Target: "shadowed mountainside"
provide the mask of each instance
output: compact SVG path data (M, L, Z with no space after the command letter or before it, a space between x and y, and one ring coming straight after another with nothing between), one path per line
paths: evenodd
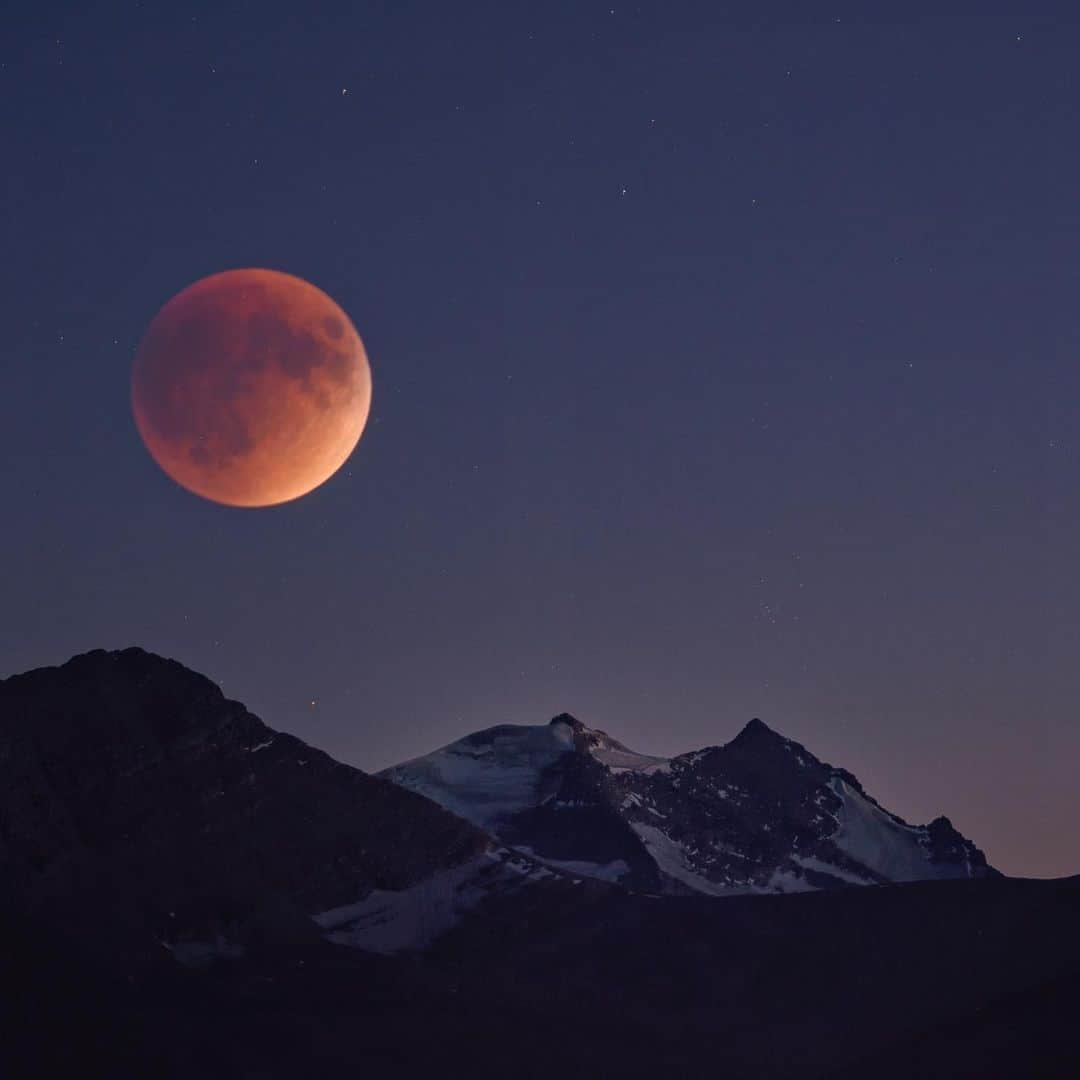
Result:
M236 950L266 925L305 936L314 932L309 916L350 904L375 890L398 890L481 856L490 846L484 834L426 800L336 761L291 735L274 732L237 702L227 700L211 680L138 649L81 655L62 665L0 681L0 759L4 780L0 803L0 867L7 890L40 907L55 907L74 923L82 921L101 948L130 950L151 965L163 956L162 943Z

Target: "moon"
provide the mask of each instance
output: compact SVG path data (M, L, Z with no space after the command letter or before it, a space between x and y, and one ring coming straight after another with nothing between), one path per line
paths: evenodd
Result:
M297 499L324 483L345 463L358 443L371 409L371 371L363 344L348 316L327 294L305 280L274 270L250 268L226 271L199 280L178 293L154 316L136 352L131 385L132 408L139 434L156 463L180 486L206 499L234 507L266 507Z

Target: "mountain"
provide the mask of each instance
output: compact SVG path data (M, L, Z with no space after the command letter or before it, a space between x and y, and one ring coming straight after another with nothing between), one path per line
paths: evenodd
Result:
M466 1076L473 1078L700 1077L1070 1077L1080 1074L1074 1018L1080 1006L1080 879L1020 881L993 875L903 883L887 889L827 888L791 895L733 895L721 902L665 874L633 827L632 808L688 817L696 804L681 789L747 792L745 811L767 825L782 820L829 782L856 783L758 724L700 761L647 759L563 716L556 724L475 738L471 752L449 754L432 776L447 781L484 829L395 784L341 764L291 736L273 731L202 676L139 650L96 653L0 682L0 1070L6 1080L45 1076L178 1080ZM595 825L578 850L608 868L623 841L627 866L682 896L634 891L512 851L486 831L520 819L544 852L546 813L554 816L549 842L567 843L564 821ZM604 801L595 793L617 783L636 786ZM915 831L932 864L936 841ZM792 767L806 773L805 792L791 781ZM650 777L672 785L650 794Z
M92 925L100 949L120 949L136 968L160 960L166 950L189 964L237 954L262 934L314 937L320 931L361 946L385 951L420 944L452 925L464 909L491 893L550 875L434 803L334 760L291 735L274 732L205 677L138 649L80 655L62 666L0 680L0 759L4 780L0 813L0 879L34 909L57 907L68 923Z
M822 762L806 749L754 718L731 742L667 759L637 754L603 732L591 729L564 713L541 726L502 725L471 734L432 753L383 771L380 775L443 806L518 851L555 868L650 893L724 895L791 892L906 881L986 877L995 874L980 851L943 817L915 827L880 806L849 772Z

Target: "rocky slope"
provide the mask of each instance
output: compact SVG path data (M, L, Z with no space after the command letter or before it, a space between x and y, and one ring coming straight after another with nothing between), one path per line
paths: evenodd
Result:
M65 664L0 681L0 874L6 893L32 909L54 906L70 924L85 924L102 949L122 949L136 966L168 951L188 964L239 953L260 934L303 938L324 932L369 948L389 950L426 942L449 925L474 901L547 872L492 844L487 835L429 801L338 762L290 735L274 732L205 677L138 649L91 652Z
M435 801L522 852L563 870L649 892L723 894L782 892L931 879L976 878L994 874L982 853L942 816L924 826L913 826L881 807L849 772L822 762L803 747L753 719L732 742L668 759L643 756L563 713L544 726L503 725L472 734L433 753L387 770L380 775Z

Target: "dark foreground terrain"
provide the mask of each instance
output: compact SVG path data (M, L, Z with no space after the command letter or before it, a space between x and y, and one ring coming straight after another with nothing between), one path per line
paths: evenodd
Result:
M334 762L291 737L275 735L206 680L165 661L133 651L85 656L63 667L0 682L0 947L3 963L0 1076L126 1077L438 1077L1015 1077L1080 1075L1080 878L1043 882L992 877L734 898L653 896L543 872L523 888L494 890L426 948L386 956L326 942L309 915L376 890L399 890L471 863L488 842L480 832L411 793ZM178 942L208 938L227 941L223 956L193 968L176 962Z
M94 962L52 922L7 916L4 1013L14 1028L5 1040L15 1075L211 1077L365 1076L792 1076L1078 1076L1080 996L1080 879L1056 882L930 883L836 893L710 901L657 900L616 894L550 893L470 921L423 957L383 957L318 942L269 944L201 971L165 967L133 986L122 972Z

